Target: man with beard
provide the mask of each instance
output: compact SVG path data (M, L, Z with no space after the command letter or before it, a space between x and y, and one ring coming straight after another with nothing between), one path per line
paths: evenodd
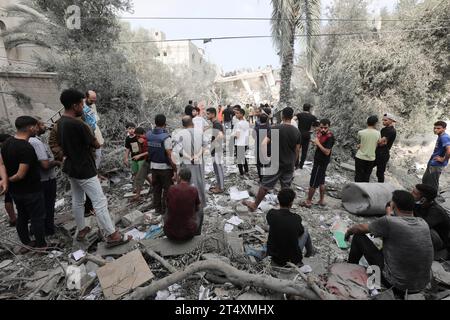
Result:
M6 169L9 181L10 194L17 208L17 217L16 228L21 242L26 246L21 249L21 253L26 253L29 247L34 247L43 251L48 247L45 238L45 206L40 177L38 160L35 151L28 140L36 135L38 122L35 118L28 116L21 116L16 119L15 124L17 131L14 137L7 140L2 146L1 153ZM31 230L36 238L33 243L30 238L28 223L31 222Z
M45 235L50 236L55 234L54 215L57 189L56 174L55 167L59 167L62 163L59 161L55 161L54 157L48 145L43 142L40 138L45 133L47 129L44 122L38 119L38 131L35 137L31 137L28 142L33 146L40 166L40 174L45 204L46 215L45 218Z

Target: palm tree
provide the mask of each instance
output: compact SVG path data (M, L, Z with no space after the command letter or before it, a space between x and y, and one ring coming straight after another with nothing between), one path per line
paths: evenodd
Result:
M299 34L304 35L307 57L307 66L306 70L307 74L314 84L313 76L314 68L317 64L313 38L314 34L317 34L320 28L320 22L318 19L320 16L320 0L271 0L273 8L272 15L272 35L274 44L279 53L282 65L281 68L281 79L280 102L283 105L288 105L291 98L290 87L291 89L291 80L293 71L295 54L295 39Z
M3 32L2 35L6 49L11 49L23 44L31 44L49 48L52 46L51 34L50 29L60 28L59 26L48 19L45 15L29 5L17 3L11 5L6 8L8 14L22 17L23 19L19 25Z

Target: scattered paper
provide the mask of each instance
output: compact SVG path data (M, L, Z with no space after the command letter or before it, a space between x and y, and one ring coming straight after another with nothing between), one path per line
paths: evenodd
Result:
M250 196L248 192L249 191L240 191L235 187L231 187L229 191L231 200L236 201L245 200L243 199L248 199Z
M226 223L228 224L225 224L224 229L225 232L227 233L231 233L234 228L234 226L230 224Z
M204 288L206 287L201 286L199 290L199 299L197 300L210 300L209 297L210 289Z
M312 266L306 265L305 265L301 267L300 270L302 272L306 274L311 272L313 271L311 267Z
M73 253L72 254L76 262L77 261L78 261L86 255L86 254L83 250L79 250Z
M141 240L145 238L146 234L145 232L141 232L135 228L125 233L125 236L132 236L133 240Z
M53 250L52 252L51 250L51 254L50 252L48 256L50 258L53 258L61 256L63 254L62 252Z
M14 260L5 260L4 262L3 260L0 264L0 269L4 268L11 264L13 261Z
M237 216L233 216L233 217L226 221L227 223L235 226L239 226L240 224L244 222L244 221Z
M63 199L61 199L55 202L55 208L56 210L64 206L65 202L65 200Z

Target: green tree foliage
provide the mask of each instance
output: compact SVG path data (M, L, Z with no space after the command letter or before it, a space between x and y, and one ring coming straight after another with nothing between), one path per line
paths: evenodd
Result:
M321 44L321 62L318 78L319 89L317 94L309 88L297 94L310 100L318 99L320 116L330 118L340 146L354 151L356 132L366 126L365 121L371 115L375 114L381 117L384 112L394 113L401 118L397 126L402 136L431 131L430 127L434 121L448 112L449 73L448 29L419 31L411 32L410 29L448 28L448 15L450 3L436 0L426 0L418 4L413 1L402 1L401 17L397 10L393 13L382 11L383 19L408 19L408 21L390 22L383 22L380 30L374 30L368 14L366 1L350 0L336 0L330 10L329 18L360 20L362 21L333 21L324 28L330 33L360 32L360 35L327 37ZM405 17L406 11L409 16Z

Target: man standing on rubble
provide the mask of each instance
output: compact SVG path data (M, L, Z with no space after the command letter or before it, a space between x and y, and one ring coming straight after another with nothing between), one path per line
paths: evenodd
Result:
M102 135L101 131L98 125L100 118L99 118L96 106L97 99L97 95L95 91L90 90L85 93L85 105L83 108L83 118L89 125L92 129L96 138L100 145L100 149L96 149L96 156L95 163L98 170L101 164L102 154L102 148L104 143L104 139Z
M398 190L393 193L392 200L387 207L386 216L378 219L370 224L360 224L352 226L346 233L345 237L346 241L353 235L348 262L354 264L358 264L363 255L369 264L378 266L382 272L382 283L388 288L392 287L403 292L407 290L411 293L423 290L430 281L431 267L433 259L433 247L428 225L423 219L414 217L413 213L415 202L410 192ZM383 247L380 251L366 235L369 233L383 239Z
M17 131L15 136L5 141L1 150L1 154L7 173L9 182L10 194L17 208L17 217L16 228L20 241L26 246L44 250L48 247L45 238L45 205L40 178L38 159L32 146L29 142L30 137L34 137L37 132L37 126L38 122L35 118L28 116L21 116L16 119L15 124ZM31 229L35 238L34 242L30 241L29 224L31 221ZM21 248L21 253L27 253L27 248Z
M422 179L422 184L427 184L435 188L439 192L439 182L440 176L446 166L448 165L450 157L450 136L446 132L447 123L443 121L439 121L434 124L434 132L438 137L435 148L432 155L430 160L428 163L426 171Z
M396 120L394 116L390 114L384 114L383 121L384 128L381 131L381 138L378 144L376 151L376 155L375 166L378 168L376 173L379 183L384 183L385 179L385 173L388 162L390 158L390 151L396 138L396 130L394 126Z
M237 106L236 108L235 115L237 121L232 134L232 138L235 138L235 150L239 171L241 176L249 173L249 169L248 162L246 157L246 153L248 149L249 143L250 127L248 121L244 119L245 110Z
M296 116L298 124L298 128L301 133L302 137L301 136L302 141L301 156L299 161L295 168L299 169L303 169L304 164L306 160L308 154L309 146L311 140L311 136L313 131L312 128L315 124L318 119L311 113L312 109L312 105L306 102L303 106L303 112L297 114Z
M57 184L55 167L60 167L63 162L56 161L48 145L43 142L40 138L47 130L45 123L38 119L38 131L36 137L30 137L29 142L33 147L37 156L40 166L40 174L45 204L46 213L45 222L45 233L48 237L55 234L54 216L56 196L57 192Z
M192 118L186 116L182 118L182 124L183 128L174 138L177 145L176 149L181 158L181 167L190 169L192 177L192 184L197 188L203 209L206 205L205 182L203 164L204 161L203 156L204 149L207 147L207 143L204 139L203 133L200 129L194 128L194 126Z
M151 132L147 133L148 149L148 160L150 163L150 167L152 174L153 198L153 207L155 210L155 215L164 215L166 212L166 206L167 192L169 188L177 178L177 167L172 158L172 139L166 129L166 118L162 113L155 116L155 127ZM191 119L190 115L185 117L187 117Z
M295 165L299 157L301 146L301 135L299 130L290 124L293 117L293 108L287 107L282 110L282 124L276 125L269 131L267 136L262 143L263 154L267 154L266 149L270 142L273 147L278 147L278 164L273 161L274 152L273 148L271 154L272 155L271 168L263 168L262 175L263 175L261 185L257 194L255 202L246 201L242 202L253 212L256 211L261 202L263 201L268 191L273 189L279 180L282 188L290 188L294 175ZM265 174L265 169L271 170L274 165L277 169L276 173L271 175ZM277 132L279 140L272 141L272 137L274 137L274 132Z
M219 194L224 192L224 175L223 154L224 132L223 126L216 117L216 110L213 108L209 108L207 111L207 116L208 120L212 123L212 127L211 148L211 155L213 162L213 166L216 178L216 186L211 188L210 191L215 194Z
M325 185L326 171L331 159L332 148L333 148L335 141L334 136L330 130L329 130L331 122L327 119L320 120L320 129L316 138L312 141L316 146L316 152L315 152L313 169L311 173L310 187L307 200L301 204L303 207L312 208L312 201L317 188L319 188L320 196L320 200L318 204L323 207L325 206Z
M360 143L358 146L358 151L355 158L355 182L362 182L369 183L371 174L375 163L376 155L376 149L381 138L380 132L375 128L378 121L378 116L372 116L368 118L367 122L368 128L358 132L358 135Z
M96 213L96 216L99 227L104 231L107 237L107 247L111 247L123 244L129 241L132 237L126 237L116 230L109 213L107 199L103 192L97 173L94 156L92 152L92 148L98 149L100 145L91 131L84 122L78 119L83 113L83 101L84 95L80 92L74 89L68 89L63 91L60 98L61 102L64 106L65 111L61 118L56 124L57 128L56 133L57 144L60 146L65 157L63 168L63 172L68 175L72 191L72 209L78 229L77 241L83 241L90 232L91 228L85 224L84 209L85 194L90 198Z

